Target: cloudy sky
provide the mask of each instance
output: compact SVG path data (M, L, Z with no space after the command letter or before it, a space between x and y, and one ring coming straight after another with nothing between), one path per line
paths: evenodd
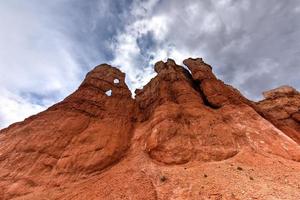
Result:
M244 95L253 100L261 100L261 92L284 84L288 84L300 90L300 0L204 0L198 1L190 0L151 0L147 1L137 0L53 0L49 1L33 0L0 0L0 128L21 120L46 108L56 102L61 100L77 88L87 72L97 65L106 62L118 67L127 74L127 82L132 91L148 82L155 74L152 67L155 62L170 57L180 64L185 57L203 57L205 61L213 66L213 70L219 78L241 90Z

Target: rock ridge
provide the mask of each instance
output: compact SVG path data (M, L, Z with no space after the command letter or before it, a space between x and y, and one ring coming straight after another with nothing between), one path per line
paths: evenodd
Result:
M298 91L287 86L264 93L266 99L259 102L253 102L244 97L238 90L218 79L214 74L211 66L205 63L202 58L188 58L182 62L186 67L178 65L174 60L160 61L153 66L157 75L142 88L135 91L135 99L131 98L131 93L125 82L125 74L118 69L107 64L99 65L89 72L78 89L63 100L44 111L21 122L16 123L0 131L0 199L166 199L244 199L256 193L260 199L275 192L278 198L298 199L300 160L300 96ZM258 183L268 185L271 189L267 191L257 189L252 176L259 174ZM287 170L291 173L285 176L289 184L278 179L278 174L284 174ZM239 175L231 167L241 165ZM243 184L242 188L236 185L237 180ZM244 179L245 174L251 174L251 178ZM254 174L250 169L257 170Z

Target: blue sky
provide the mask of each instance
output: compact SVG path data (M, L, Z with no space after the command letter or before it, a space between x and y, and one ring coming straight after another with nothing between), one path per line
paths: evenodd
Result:
M116 1L92 0L53 0L49 1L31 0L0 0L0 21L1 25L0 38L0 127L6 126L45 109L56 102L61 100L77 88L87 72L97 65L103 63L108 63L118 67L127 74L126 81L132 91L146 84L155 74L152 66L156 61L165 60L169 57L174 58L179 65L186 57L203 57L206 62L212 65L214 71L220 79L236 87L250 99L257 100L261 98L261 92L270 89L286 84L290 85L300 90L300 0L270 0L266 1L256 0L221 0L217 1L209 0L196 1L168 0L131 1L120 0Z

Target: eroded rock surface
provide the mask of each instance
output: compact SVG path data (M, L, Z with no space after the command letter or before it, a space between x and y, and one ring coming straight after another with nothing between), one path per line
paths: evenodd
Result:
M4 192L3 198L7 199L30 192L37 186L48 184L60 185L70 176L77 174L83 175L104 169L121 159L129 145L132 134L133 127L132 120L133 116L134 102L131 98L131 94L124 81L125 75L117 69L107 65L102 65L89 72L79 89L69 96L63 101L51 107L47 110L37 115L30 117L23 122L17 123L1 131L0 136L1 145L0 148L0 177L2 177L1 188ZM50 177L60 177L61 173L66 176L61 179L54 180ZM112 96L106 96L105 91L112 89ZM112 83L115 78L121 81L117 84Z
M165 62L160 61L153 66L157 74L143 89L136 90L136 98L132 99L131 94L124 81L125 75L117 69L106 64L98 66L90 72L77 90L61 102L38 114L0 131L0 199L138 199L275 199L299 199L300 162L299 127L300 115L299 111L300 101L299 94L294 88L284 87L265 93L266 99L257 103L248 100L237 90L220 80L213 74L212 67L199 58L195 59L189 58L183 62L190 71L169 59Z
M293 139L300 145L300 93L295 89L289 86L282 86L280 87L263 93L265 99L257 103L261 110L262 110L266 113L273 118L277 120L277 126L281 128L287 135Z

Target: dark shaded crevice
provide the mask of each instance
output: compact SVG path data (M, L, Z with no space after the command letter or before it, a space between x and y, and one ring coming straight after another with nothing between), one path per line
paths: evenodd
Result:
M204 105L213 109L218 109L221 107L217 106L216 106L210 103L207 98L200 86L201 85L201 81L199 80L193 80L193 81L192 85L195 90L199 93L204 103Z
M201 85L201 81L199 80L194 80L194 79L190 70L185 68L181 66L184 74L185 75L187 79L191 81L192 88L197 91L200 95L204 103L204 105L213 109L218 109L221 107L217 106L216 106L210 103L207 98L200 86ZM196 60L195 58L194 60ZM209 67L211 67L210 65Z
M173 90L172 87L171 83L170 85L169 83L168 88L170 101L174 102L174 103L178 104L177 97L177 96Z

